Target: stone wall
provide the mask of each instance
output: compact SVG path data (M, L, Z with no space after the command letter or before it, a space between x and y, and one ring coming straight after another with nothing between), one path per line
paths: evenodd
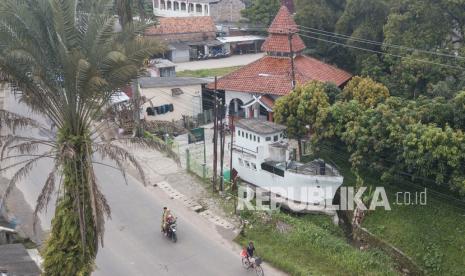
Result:
M241 10L245 8L245 4L240 0L222 0L217 3L210 4L210 16L212 16L215 22L231 22L235 23L240 21L241 17Z

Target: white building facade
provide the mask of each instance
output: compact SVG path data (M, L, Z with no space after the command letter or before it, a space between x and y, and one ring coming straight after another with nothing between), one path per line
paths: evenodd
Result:
M156 16L165 17L176 17L199 16L210 16L210 4L218 2L220 0L197 0L191 1L169 0L152 0L153 4L153 11Z

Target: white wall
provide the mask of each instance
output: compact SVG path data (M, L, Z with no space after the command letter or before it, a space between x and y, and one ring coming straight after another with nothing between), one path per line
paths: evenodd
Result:
M244 104L252 100L253 100L253 95L249 93L245 93L233 91L226 91L225 94L225 99L226 103L228 106L233 103L231 101L234 99L240 99L243 103ZM227 117L229 114L229 109L225 109L227 110ZM248 117L248 110L246 110L246 117ZM241 109L239 105L239 110Z
M165 120L163 121L181 120L183 115L192 116L197 116L197 114L202 113L201 88L201 85L193 85L189 86L175 86L183 90L183 95L173 96L172 95L171 89L175 87L149 88L141 88L141 95L151 100L154 106L159 106L167 104L174 104L174 112L169 112L161 115L147 116L146 108L150 107L150 103L145 103L143 109L146 120Z
M273 143L278 142L285 141L284 137L283 132L277 132L272 134L266 135L261 135L242 128L238 126L236 126L235 140L235 144L239 146L247 149L251 151L257 152L257 147L261 147L266 157L268 154L268 146ZM277 135L278 139L276 142L274 139ZM267 141L267 138L271 140Z

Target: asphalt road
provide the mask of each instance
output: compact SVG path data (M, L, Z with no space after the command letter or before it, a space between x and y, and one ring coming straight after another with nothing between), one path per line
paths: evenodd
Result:
M112 219L107 221L106 226L104 246L99 252L97 258L97 268L93 275L117 276L122 275L187 275L191 276L200 275L254 275L253 271L245 271L241 266L241 260L239 254L239 248L221 235L221 230L194 212L168 197L165 193L155 187L145 187L135 179L130 177L128 185L126 185L119 172L109 167L96 165L96 172L101 187L112 209ZM51 159L38 164L28 177L21 181L17 186L30 206L34 206L38 195L51 166ZM161 214L163 206L169 206L178 218L178 233L179 239L177 243L173 243L160 233ZM38 115L32 115L26 107L18 103L10 96L6 101L6 109L25 115L36 118ZM41 215L41 227L46 230L50 228L50 222L54 209L51 205L46 213ZM44 134L27 129L19 134L40 136ZM280 275L280 273L270 269L265 271L265 275ZM8 178L12 174L3 174Z

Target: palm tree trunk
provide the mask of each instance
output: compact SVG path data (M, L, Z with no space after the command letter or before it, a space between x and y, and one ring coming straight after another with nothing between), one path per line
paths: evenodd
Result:
M94 268L94 261L97 254L98 246L98 237L95 230L95 224L91 209L90 192L87 183L86 162L81 162L88 158L81 139L74 139L78 141L73 147L74 155L63 163L63 184L61 189L62 193L59 198L54 217L52 221L52 228L49 240L46 243L44 254L43 275L56 276L62 276L75 275L86 276L91 275ZM85 229L81 229L80 224L81 220L85 221ZM68 139L63 139L68 142L74 140Z

